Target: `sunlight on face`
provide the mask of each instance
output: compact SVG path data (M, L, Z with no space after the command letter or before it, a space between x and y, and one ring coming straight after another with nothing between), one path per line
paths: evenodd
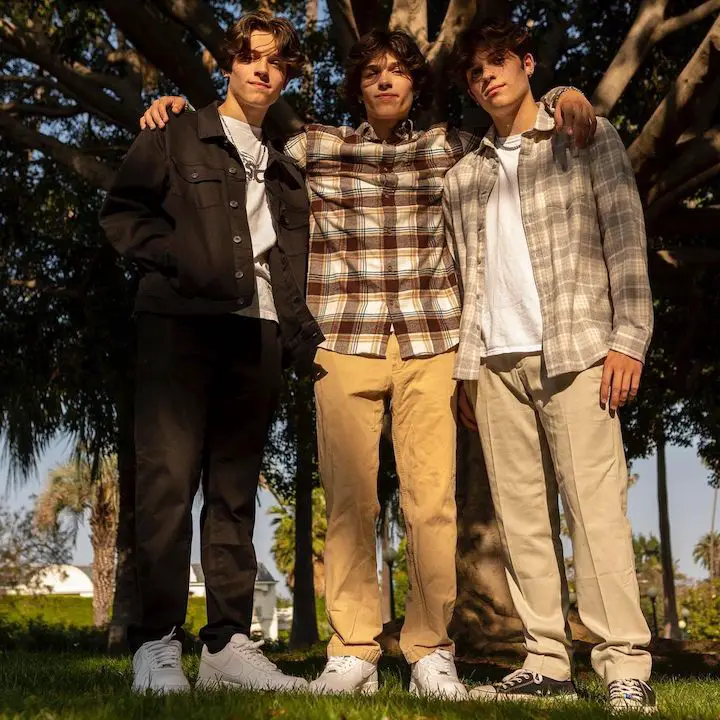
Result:
M235 57L228 88L240 105L262 108L269 107L278 99L286 83L287 75L287 65L278 54L277 42L271 33L255 31L250 36L250 58Z
M529 78L535 67L534 58L529 53L522 58L510 51L489 51L480 49L476 52L471 66L466 73L469 93L477 103L491 115L508 108L517 106L529 91Z
M362 98L370 123L373 119L385 121L401 121L408 117L413 101L413 80L394 55L387 53L372 59L363 69L361 76L361 88Z

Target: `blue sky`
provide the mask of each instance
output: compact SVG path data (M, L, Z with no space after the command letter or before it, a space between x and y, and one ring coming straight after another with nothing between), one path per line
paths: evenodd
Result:
M668 482L671 522L671 539L673 555L679 562L680 571L693 578L704 578L705 572L692 561L692 550L698 539L710 530L713 495L713 490L708 486L709 473L699 460L694 449L671 447L667 451ZM659 534L655 456L633 463L632 472L639 474L639 481L629 492L628 511L635 533ZM14 490L7 482L4 488L0 484L0 504L14 508L29 506L31 494L38 493L49 469L64 460L69 455L69 448L66 441L58 441L45 454L34 477L29 478L23 487ZM286 587L272 560L270 549L272 538L271 518L267 513L274 501L268 492L260 492L255 535L255 544L258 557L280 582L279 590L287 595ZM92 557L89 541L87 522L81 528L73 561L78 564L88 564ZM197 527L197 509L195 515L196 532L193 547L193 561L199 561L199 550ZM7 467L0 468L0 478L7 478ZM716 525L720 525L720 516Z

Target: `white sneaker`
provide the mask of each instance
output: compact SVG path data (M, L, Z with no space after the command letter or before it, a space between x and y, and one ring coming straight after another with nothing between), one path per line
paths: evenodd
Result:
M455 700L460 701L468 699L468 692L458 677L452 653L443 649L438 649L413 664L409 689L411 694L424 697L441 697L448 700Z
M133 662L134 679L132 687L135 692L153 691L162 694L189 691L190 686L181 666L181 643L174 639L175 632L174 627L171 632L160 640L144 642L134 655Z
M377 666L354 656L334 656L329 658L323 672L309 684L311 692L319 694L332 694L351 693L374 694L378 689L378 679Z
M198 689L215 689L224 687L238 689L292 691L305 690L308 686L307 681L302 678L285 675L259 651L264 642L253 642L245 635L238 633L233 635L226 647L216 653L209 652L207 647L203 647L196 687Z

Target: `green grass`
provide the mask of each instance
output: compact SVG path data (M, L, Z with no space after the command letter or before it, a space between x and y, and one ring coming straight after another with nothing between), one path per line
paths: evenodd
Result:
M407 666L396 658L384 658L381 664L381 691L372 698L351 697L341 698L238 692L200 693L165 698L137 696L130 691L131 667L130 657L114 658L82 652L52 653L17 651L0 653L0 719L55 720L116 720L175 718L226 720L274 719L285 720L427 720L436 718L463 719L523 720L532 718L592 720L611 717L603 704L603 692L599 682L590 675L581 678L580 689L584 699L572 705L485 705L478 703L451 703L416 699L407 694ZM678 680L660 678L655 682L661 711L654 717L692 720L717 719L720 715L720 680ZM312 678L325 662L321 647L308 654L280 653L272 657L285 671ZM505 669L490 665L475 665L466 667L465 680L472 684L500 675ZM198 655L187 655L184 661L187 675L193 679L198 667Z

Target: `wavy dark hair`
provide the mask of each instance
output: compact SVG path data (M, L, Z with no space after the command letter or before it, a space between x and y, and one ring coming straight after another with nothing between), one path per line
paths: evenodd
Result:
M510 51L522 58L527 54L535 51L530 33L527 28L514 22L497 18L491 18L482 20L474 20L457 38L451 56L451 64L457 84L464 89L468 89L467 76L467 71L472 67L477 50L487 51L491 54L506 54Z
M237 21L228 28L222 48L222 63L224 71L231 72L234 61L237 57L243 62L250 62L251 56L250 47L250 40L253 32L258 31L272 34L277 44L280 58L287 64L287 80L300 75L306 59L302 51L299 35L293 26L287 19L274 15L267 11L259 10L243 14Z
M421 109L431 104L431 69L412 36L403 31L391 31L374 29L361 37L351 49L345 67L345 79L343 85L343 95L355 114L363 115L363 106L360 101L362 73L365 67L374 59L381 55L389 53L396 57L401 66L411 77L416 98L414 108Z

